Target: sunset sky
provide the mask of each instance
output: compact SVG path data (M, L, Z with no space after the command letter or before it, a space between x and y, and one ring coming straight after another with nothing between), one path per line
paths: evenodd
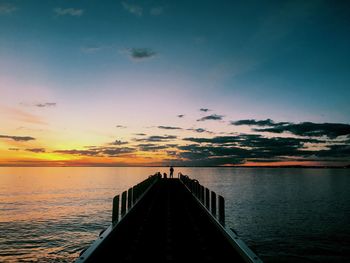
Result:
M0 0L0 166L30 166L165 165L286 165L290 164L313 165L345 165L350 163L350 1L172 1L168 0L140 1L76 1Z

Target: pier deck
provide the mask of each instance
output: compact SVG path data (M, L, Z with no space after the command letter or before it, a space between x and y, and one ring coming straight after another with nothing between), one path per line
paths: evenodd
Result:
M118 224L93 251L86 259L82 254L83 262L200 262L250 262L243 259L221 232L214 226L207 213L192 194L179 179L159 179L130 211L126 215ZM257 262L261 262L259 258Z

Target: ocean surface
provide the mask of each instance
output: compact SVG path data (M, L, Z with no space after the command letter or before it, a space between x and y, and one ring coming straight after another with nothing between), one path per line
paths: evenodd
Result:
M227 226L233 228L250 247L266 262L350 262L350 169L244 168L175 168L175 174L181 172L199 180L204 185L225 197ZM78 256L80 251L91 244L98 236L99 232L110 224L111 216L112 198L157 171L168 172L168 168L68 168L0 168L0 262L72 262Z

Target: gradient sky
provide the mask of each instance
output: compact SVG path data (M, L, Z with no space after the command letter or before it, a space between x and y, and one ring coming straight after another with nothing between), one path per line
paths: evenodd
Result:
M322 164L341 165L350 163L350 103L350 4L346 1L146 1L70 1L0 0L0 165L238 165Z

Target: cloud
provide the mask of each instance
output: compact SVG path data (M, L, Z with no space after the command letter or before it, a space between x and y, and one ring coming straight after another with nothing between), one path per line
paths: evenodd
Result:
M123 129L128 127L126 126L120 125L116 125L116 128L120 128Z
M7 3L0 3L0 15L4 15L11 14L17 10L17 7L11 4Z
M186 129L192 131L199 133L203 133L205 132L208 133L212 133L210 134L214 133L203 128L189 128L191 129Z
M159 142L173 140L177 138L177 136L170 135L166 135L164 136L150 136L146 138L139 139L135 139L135 141L139 141L152 142Z
M38 103L34 105L37 107L41 107L39 108L46 107L53 107L57 105L57 103L51 102L47 102L45 103Z
M14 136L4 135L0 135L0 139L2 138L7 139L11 139L15 141L26 141L35 140L35 138L28 136Z
M350 124L334 123L321 123L303 122L297 124L293 123L281 124L275 125L274 127L270 128L254 129L254 131L262 132L281 133L288 132L298 136L319 137L326 136L332 139L336 138L340 136L350 136Z
M116 140L113 142L109 144L112 145L118 146L128 144L128 142L119 140Z
M83 53L92 54L102 50L107 47L103 46L84 46L86 47L81 47L81 50Z
M157 53L151 49L147 48L130 48L126 49L126 52L131 59L136 60L144 60L149 59L155 56L156 56Z
M8 148L8 150L13 151L19 151L21 149L17 148Z
M200 111L205 112L207 112L211 110L207 108L206 108L201 108Z
M37 153L44 153L47 151L43 148L32 148L28 149L26 149L24 150L32 152Z
M158 126L159 129L174 130L181 130L183 129L179 127L165 126Z
M288 124L288 122L280 122L276 123L272 120L271 119L261 120L258 121L253 119L244 119L246 120L232 121L231 120L231 125L235 125L237 126L244 125L255 126L259 126L263 127L268 126L270 127L277 126L281 125Z
M128 154L136 152L135 148L127 147L95 147L97 148L93 148L86 150L78 150L74 149L66 150L57 150L53 152L63 154L78 155L82 156L101 157L114 157L125 156L125 154Z
M146 136L148 134L142 133L137 133L133 135L140 136Z
M136 146L140 148L138 149L141 151L152 151L152 152L168 148L168 147L164 145L148 144L140 144Z
M179 118L182 118L186 115L180 114L176 116Z
M157 7L152 7L150 10L150 14L154 16L158 16L163 14L164 10L164 7L159 6Z
M83 9L67 8L56 8L55 7L54 12L57 16L63 16L68 15L76 17L79 17L83 15L84 11Z
M9 115L10 118L21 121L34 124L48 124L40 117L15 108L3 106L0 106L0 113L2 113L8 115Z
M143 12L143 8L140 6L135 4L131 4L124 1L121 3L124 9L130 13L137 16L142 16Z
M213 120L222 120L224 116L223 115L211 114L213 115L206 116L199 119L196 121L200 121Z

